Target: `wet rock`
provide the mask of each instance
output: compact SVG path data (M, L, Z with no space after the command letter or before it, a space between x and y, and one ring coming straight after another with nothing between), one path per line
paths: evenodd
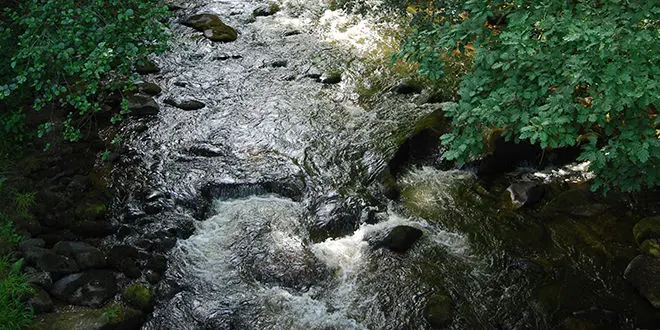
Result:
M256 17L265 16L269 16L273 15L279 11L280 9L279 5L276 4L276 3L272 3L268 5L262 5L253 10L253 16Z
M423 85L413 81L401 81L403 82L399 82L394 88L393 91L398 94L402 94L406 95L413 94L417 94L421 93L423 89Z
M632 260L627 267L624 273L624 278L630 282L639 292L643 296L656 308L660 308L660 258L647 255L639 255Z
M155 254L150 257L148 261L147 260L146 268L156 271L156 272L161 274L165 272L167 268L167 260L164 255Z
M30 267L25 268L25 275L28 282L34 286L38 286L47 290L51 287L53 282L51 277L49 273L44 271L40 271Z
M161 280L161 276L159 274L152 270L147 270L145 273L145 278L149 283L153 284L157 284Z
M206 105L202 102L192 99L183 99L179 100L171 98L169 98L162 101L167 104L178 108L187 111L192 111L201 109L205 107Z
M144 82L136 84L136 85L138 92L144 94L148 95L153 96L160 94L162 90L157 84L149 82Z
M298 289L302 289L307 288L316 283L325 279L328 274L327 269L306 246L300 245L298 246L289 246L272 249L262 254L254 256L248 256L246 261L247 267L255 279L263 283L276 285Z
M83 270L93 268L103 268L106 264L105 258L102 252L98 249L84 242L68 242L64 241L56 244L53 249L55 253L69 257L74 259L82 271Z
M137 62L134 66L135 73L136 72L141 74L145 74L158 73L160 70L156 64L152 61L147 59L144 59Z
M326 72L319 77L319 81L322 83L327 84L336 84L342 81L342 77L341 73L337 72Z
M436 329L444 328L450 325L453 318L454 310L452 298L450 296L442 294L437 294L430 297L427 303L424 314L431 328Z
M277 61L273 61L271 64L272 67L286 67L288 65L288 61L286 60L275 60Z
M216 15L208 14L199 14L191 17L182 22L182 24L193 28L201 32L203 32L205 37L212 41L227 42L235 41L237 38L237 31L233 28L223 23Z
M53 310L54 306L53 302L49 294L43 289L37 288L34 293L32 297L28 300L27 304L33 308L34 312L38 314L50 312Z
M176 241L177 241L175 237L164 237L154 241L154 250L158 252L166 252L168 251L176 245Z
M129 305L135 308L148 312L152 310L154 306L155 302L155 294L148 288L141 284L133 284L126 288L122 295L122 299Z
M117 288L115 276L113 272L106 270L91 270L86 272L73 274L67 276L54 283L50 291L53 296L59 299L75 305L98 307L102 306L107 300L115 295Z
M540 185L534 182L521 182L512 184L506 189L509 193L512 203L514 207L519 208L523 206L530 206L536 203L541 200L545 191L542 185Z
M47 272L51 273L53 278L58 278L67 274L75 273L79 271L79 267L75 261L71 258L55 254L55 253L50 250L36 247L33 247L24 251L25 259L30 263L36 266L36 268Z
M111 304L105 307L97 309L81 308L72 308L54 313L43 314L37 317L32 328L35 329L50 329L54 330L67 329L104 330L114 329L129 330L136 330L140 328L144 320L144 314L140 311L132 308L117 304Z
M302 32L298 30L291 30L287 31L283 34L285 37L298 35L302 34Z
M656 238L660 238L660 216L656 216L654 217L648 217L641 220L633 227L633 234L636 241L640 244L647 239Z
M180 87L185 87L187 86L187 82L181 81L178 81L174 82L174 85Z
M358 201L351 199L345 199L337 197L331 197L324 201L316 207L316 221L311 224L310 235L313 241L318 242L323 241L330 237L334 238L347 235L355 231L359 226L361 215L361 207Z
M159 112L159 107L155 100L149 96L140 94L135 94L128 97L128 108L134 116L141 116L154 115Z
M394 252L402 253L407 251L418 239L422 237L423 233L421 230L414 227L403 225L395 227L388 231L386 235L379 235L367 237L367 241L375 248L385 247Z
M660 257L660 239L648 239L643 241L640 245L640 250L644 253L651 256Z
M108 253L108 263L111 265L116 267L121 264L121 263L125 258L134 259L138 258L139 254L138 250L132 246L124 245L118 245L111 248Z

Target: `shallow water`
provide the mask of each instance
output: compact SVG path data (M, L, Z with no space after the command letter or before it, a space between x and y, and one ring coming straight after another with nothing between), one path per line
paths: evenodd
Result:
M401 135L411 130L416 120L441 107L436 104L419 105L418 97L382 93L367 105L361 101L357 86L366 78L379 75L373 60L389 47L395 25L375 16L362 16L329 10L323 2L308 0L284 0L276 16L252 18L252 12L262 0L185 1L172 24L173 50L156 60L162 72L145 78L164 87L157 99L162 109L156 118L134 120L124 127L129 155L112 174L124 197L116 203L129 209L139 209L166 222L177 216L196 217L194 235L179 240L168 256L169 268L159 288L159 303L144 329L429 329L424 313L428 299L437 294L450 295L453 301L452 329L485 328L526 329L554 328L572 313L593 307L615 311L623 324L635 324L633 314L644 306L621 281L623 260L608 261L599 251L582 253L563 232L573 230L570 218L543 224L533 217L500 212L497 195L486 192L470 172L415 168L398 179L404 191L401 202L388 201L378 193L377 179L396 150ZM237 42L213 43L176 21L196 13L213 13L240 32ZM421 228L425 235L405 255L370 247L365 238L401 224ZM335 238L319 239L315 229L340 217L354 219L356 226ZM193 98L207 104L202 110L187 112L163 103L168 97ZM342 72L342 82L325 85L310 78L310 73ZM567 291L576 296L573 306L553 293ZM375 213L378 224L362 221ZM285 59L285 67L271 65Z

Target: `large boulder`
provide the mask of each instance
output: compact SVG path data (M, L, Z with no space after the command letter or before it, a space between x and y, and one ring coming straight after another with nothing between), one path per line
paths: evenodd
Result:
M128 108L134 116L141 116L154 115L159 112L159 106L152 97L145 95L139 94L135 94L128 97Z
M218 16L211 14L199 14L190 17L182 22L183 25L191 27L201 32L203 32L205 37L212 41L227 42L235 41L237 38L237 31L233 28L223 23Z
M117 284L115 276L112 271L104 270L92 270L87 272L72 274L67 276L54 283L50 291L53 296L70 304L94 307L100 307L109 299L115 295L117 288Z
M63 241L58 243L53 247L53 251L58 254L74 259L82 271L83 270L93 268L103 268L106 264L105 258L102 252L98 249L84 242L75 242Z
M37 247L33 247L24 251L25 259L30 263L36 266L36 268L47 272L51 273L53 278L58 278L67 274L78 272L80 269L74 259L65 256L59 255L50 250Z
M647 255L639 255L633 259L627 267L624 273L624 278L628 280L655 308L660 308L660 258Z
M394 252L402 253L407 251L424 233L419 229L414 227L403 225L394 227L385 234L375 234L367 238L368 243L372 246L376 248L384 247L389 249Z

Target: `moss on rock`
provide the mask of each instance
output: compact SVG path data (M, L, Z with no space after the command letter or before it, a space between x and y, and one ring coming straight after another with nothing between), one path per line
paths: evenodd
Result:
M153 307L155 296L153 292L141 284L133 284L126 288L122 296L123 300L130 305L139 309L147 311L151 310Z
M653 238L660 238L660 216L653 217L648 217L641 220L633 227L633 234L635 238L636 242L641 244L645 240Z

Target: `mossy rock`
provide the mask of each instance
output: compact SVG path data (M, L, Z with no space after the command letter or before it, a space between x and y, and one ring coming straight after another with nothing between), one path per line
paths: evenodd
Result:
M643 241L640 245L640 250L644 253L648 255L657 256L655 257L660 257L660 240L658 239L648 239Z
M454 308L452 299L449 295L441 294L436 294L429 298L425 311L425 316L432 329L438 329L447 327L450 325L454 315Z
M641 243L647 239L656 238L660 238L660 216L656 216L654 217L648 217L641 220L633 227L633 234L637 243Z
M103 308L94 309L75 307L69 310L39 315L29 329L40 330L97 330L120 329L140 329L144 319L144 315L141 311L119 304L113 303Z
M137 73L144 74L158 73L160 70L156 64L152 61L147 59L142 59L137 62L134 66L134 68Z
M130 305L141 310L149 311L153 308L155 297L154 293L143 285L141 284L133 284L126 288L122 296L123 300Z
M103 218L107 211L107 206L102 203L95 203L93 204L89 204L81 206L76 209L76 216L80 219L84 219L95 220Z
M191 27L199 31L204 33L205 37L212 41L226 42L235 41L237 38L237 31L233 28L227 25L220 20L218 16L210 14L199 14L190 17L181 23L184 25Z

